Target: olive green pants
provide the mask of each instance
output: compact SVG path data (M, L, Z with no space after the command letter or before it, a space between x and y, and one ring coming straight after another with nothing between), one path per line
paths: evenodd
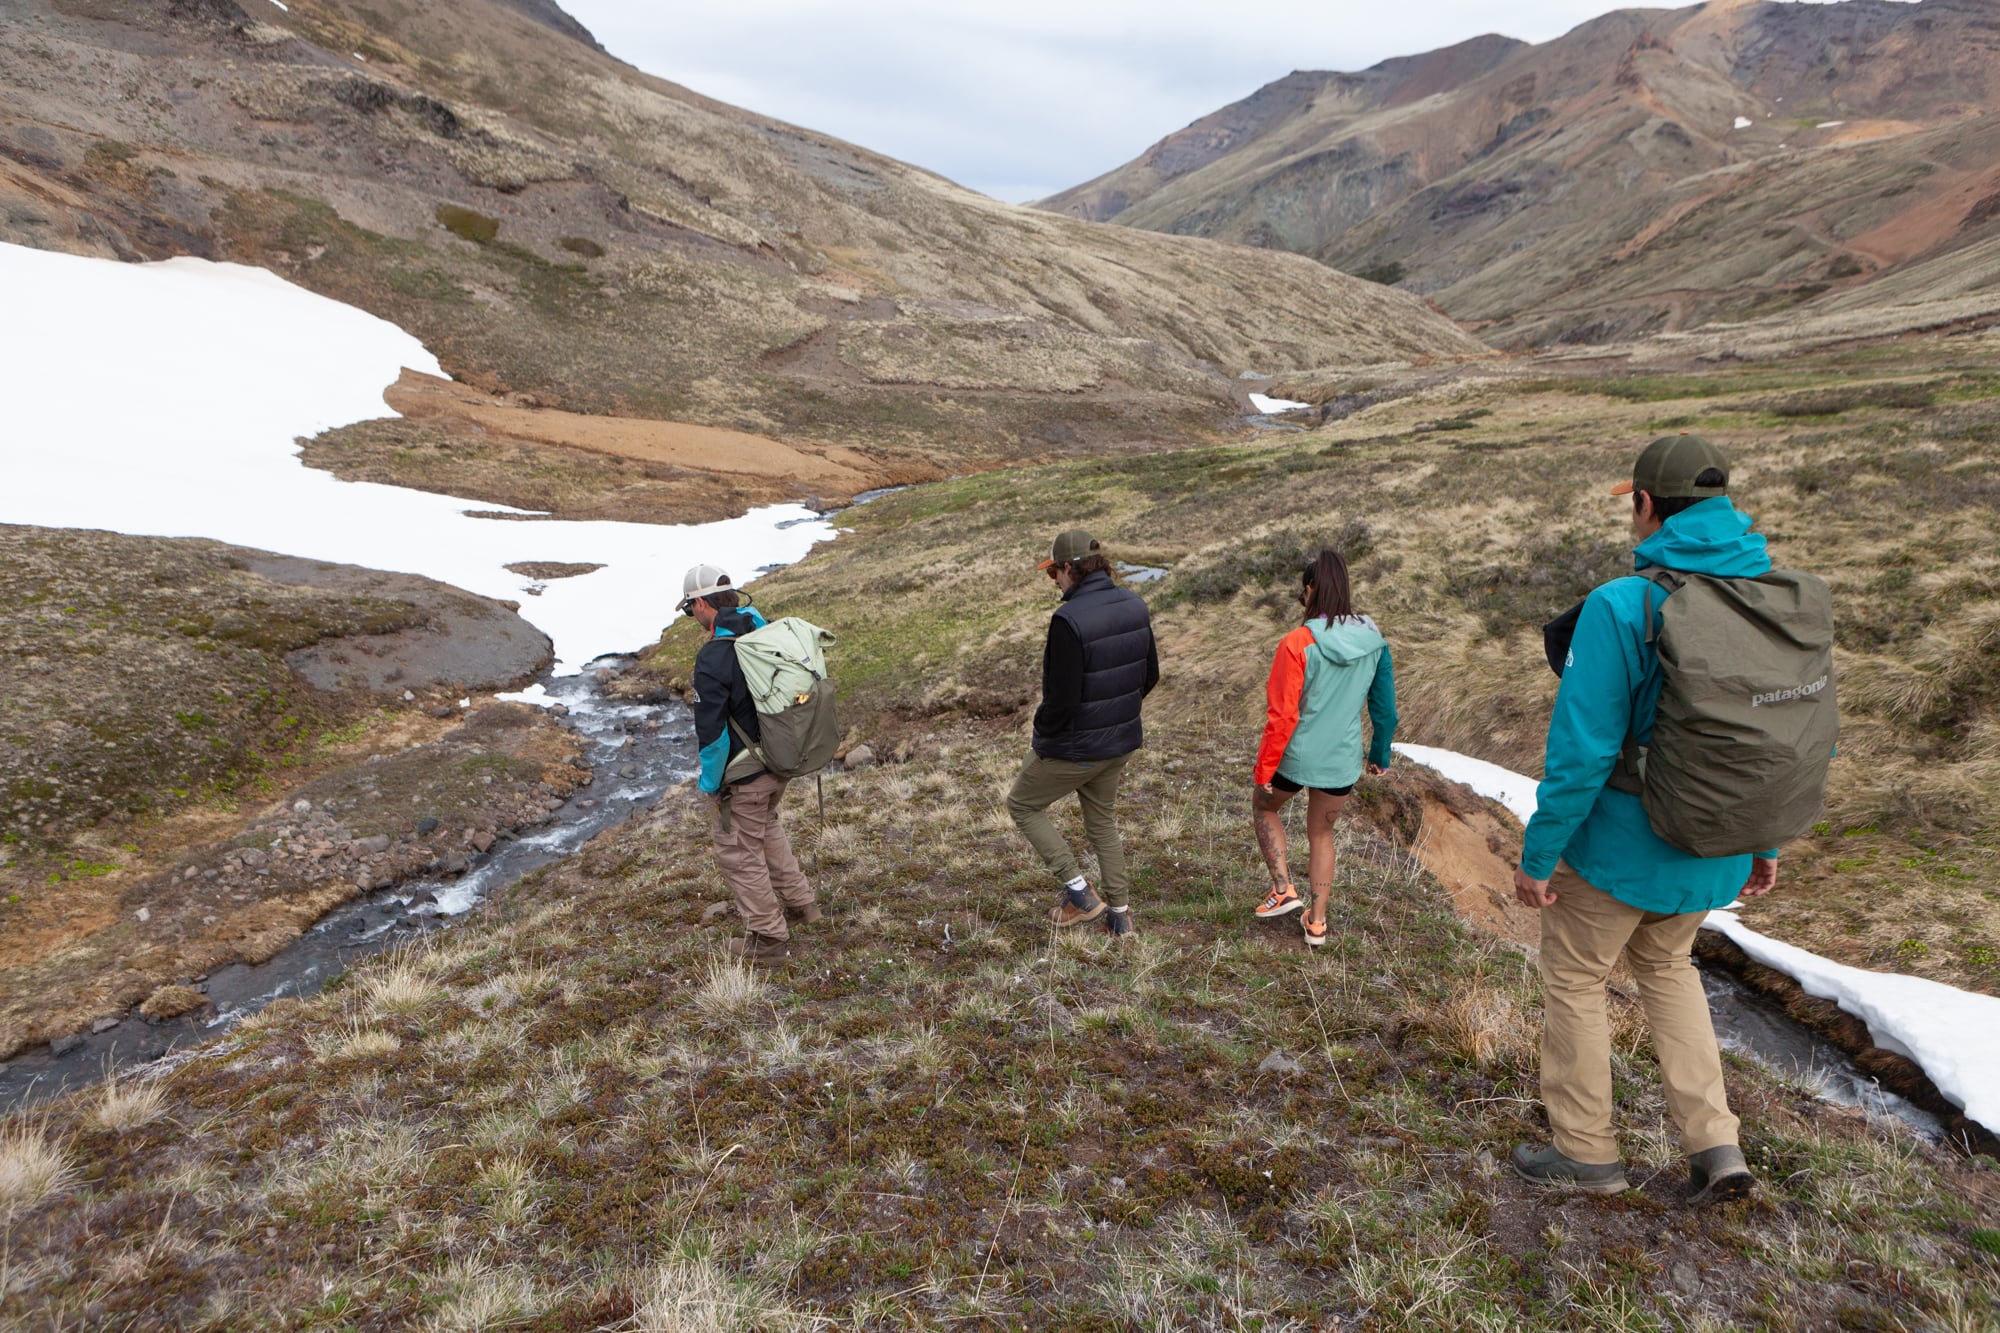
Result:
M1115 813L1118 784L1130 755L1090 763L1050 759L1034 754L1022 766L1008 794L1007 807L1013 820L1060 883L1066 884L1081 873L1074 854L1047 814L1048 806L1074 792L1080 802L1087 839L1097 858L1102 881L1097 888L1104 901L1114 909L1127 907L1130 884Z
M1692 941L1706 913L1659 914L1629 906L1589 884L1565 863L1549 880L1557 902L1542 910L1540 968L1544 985L1545 1023L1542 1050L1541 1089L1555 1148L1577 1162L1603 1164L1621 1160L1613 1125L1613 1087L1606 985L1622 953L1637 985L1661 1072L1668 1109L1688 1154L1737 1142L1738 1120L1728 1108L1718 1048L1705 991L1691 958Z

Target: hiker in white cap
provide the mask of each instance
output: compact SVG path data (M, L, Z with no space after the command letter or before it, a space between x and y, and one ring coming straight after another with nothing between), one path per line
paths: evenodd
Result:
M717 861L748 933L739 944L741 954L752 961L776 961L793 956L792 923L817 923L822 912L784 832L778 809L788 781L765 768L753 747L761 740L760 720L732 639L764 627L765 618L742 601L726 572L706 563L686 572L680 608L710 635L697 654L693 675L696 737L700 752L699 790L708 796Z

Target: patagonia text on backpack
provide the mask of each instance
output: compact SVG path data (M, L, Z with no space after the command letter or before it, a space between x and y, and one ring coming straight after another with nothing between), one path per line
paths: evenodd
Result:
M760 735L755 743L738 733L745 748L767 770L788 780L823 770L838 747L840 734L835 710L835 689L827 673L823 650L837 641L832 633L801 619L787 616L734 639L737 657L757 712Z
M1831 602L1825 583L1810 574L1776 570L1755 578L1726 578L1652 570L1645 574L1669 593L1660 611L1657 643L1662 681L1652 738L1646 747L1629 741L1611 784L1639 795L1656 834L1697 857L1715 857L1765 851L1808 832L1823 812L1825 784L1838 733Z

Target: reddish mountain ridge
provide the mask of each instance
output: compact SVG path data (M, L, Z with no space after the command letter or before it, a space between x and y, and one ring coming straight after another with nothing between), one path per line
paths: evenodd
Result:
M1424 293L1498 343L1598 342L1725 321L1826 315L1919 326L1987 312L2000 263L2000 10L1986 0L1856 0L1814 5L1727 0L1686 9L1614 11L1540 46L1492 36L1354 73L1297 72L1163 140L1134 162L1042 202L1053 211L1167 232L1209 236L1308 254L1330 265Z

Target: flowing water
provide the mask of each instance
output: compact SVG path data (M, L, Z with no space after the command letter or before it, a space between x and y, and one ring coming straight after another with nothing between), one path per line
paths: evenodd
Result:
M133 1013L111 1029L82 1037L82 1045L56 1057L39 1045L0 1065L0 1111L94 1083L116 1069L150 1062L222 1033L279 998L313 995L356 961L451 924L488 897L531 872L575 853L597 833L649 810L668 788L698 772L690 712L678 702L652 706L605 699L593 671L546 680L538 693L568 708L568 721L587 742L593 781L577 790L545 824L500 841L457 879L414 880L360 897L329 914L283 951L261 965L232 964L206 979L214 1014L151 1025ZM623 658L593 662L592 668L621 666Z

